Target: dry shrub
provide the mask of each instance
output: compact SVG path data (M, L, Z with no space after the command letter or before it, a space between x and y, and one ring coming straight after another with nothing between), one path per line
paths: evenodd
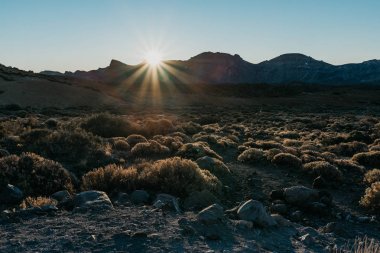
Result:
M24 209L32 207L40 207L48 205L52 205L53 206L57 205L57 201L51 198L44 197L38 196L40 197L28 197L22 201L21 205L20 203L20 208Z
M36 129L36 130L28 132L21 136L22 142L23 140L25 150L36 153L53 160L63 163L75 164L83 160L87 159L89 155L101 148L101 140L93 135L88 133L83 130L79 129L72 131L65 130L55 131L42 130Z
M250 141L243 144L249 147L265 150L267 150L275 148L283 150L284 148L281 143L280 143L273 141L255 141L257 142Z
M148 142L148 141L144 136L137 134L133 134L129 135L126 139L126 141L130 146L131 147L132 147L139 143Z
M160 134L162 135L170 133L175 131L176 130L173 124L170 120L166 119L159 119L157 120L146 120L143 125L143 127L142 125L143 131L146 135L147 136L152 136Z
M373 145L375 146L371 146L369 150L370 151L380 151L380 145Z
M110 165L103 168L99 168L85 174L82 178L82 189L87 190L101 190L108 193L119 192L129 192L135 189L143 189L171 194L181 197L185 197L193 191L201 191L206 189L215 193L219 193L221 189L221 184L219 180L207 170L201 170L196 163L189 160L176 157L163 160L159 160L153 163L144 163L125 168L115 165Z
M314 161L316 162L312 162L304 164L303 169L307 172L312 174L316 176L321 176L325 179L330 181L331 180L340 180L342 176L342 174L340 170L335 166L325 161Z
M352 158L352 160L364 166L371 167L380 167L380 151L369 151L371 152L366 152L355 154Z
M300 134L294 131L283 131L278 134L281 138L293 139L297 139L300 138Z
M175 157L167 159L156 161L152 166L143 170L140 175L140 179L143 185L148 189L171 194L178 196L187 196L194 191L201 191L205 189L209 190L212 192L220 192L221 188L221 182L207 170L201 170L196 163L190 160Z
M303 154L302 153L301 158L302 163L308 163L318 161L322 161L324 160L320 157L315 156L310 154Z
M183 138L182 138L178 136L169 136L157 135L153 137L153 140L158 142L160 144L169 148L171 152L176 152L183 144Z
M126 168L112 164L94 170L87 173L82 177L82 190L100 190L108 193L109 194L114 192L127 191L131 191L135 189L138 184L138 172L136 168L132 167Z
M223 158L210 148L207 143L203 142L195 142L193 143L187 143L181 146L181 147L176 154L176 155L181 157L190 159L194 159L194 160L204 156L208 156L216 158L220 160L223 160Z
M262 162L266 160L266 157L264 151L260 149L254 148L249 148L239 155L237 159L238 161L246 163L253 163Z
M364 176L364 182L368 183L369 184L375 183L376 182L380 182L380 169L375 169L368 171Z
M113 141L113 148L117 150L118 151L123 151L125 152L130 150L130 146L128 142L124 138L122 139L117 139Z
M201 131L202 131L202 126L199 124L195 123L191 121L190 122L184 123L180 126L183 130L185 134L187 134L192 135Z
M366 144L362 142L354 141L355 142L342 143L331 146L330 146L327 148L329 151L341 156L351 157L352 156L357 153L362 152L367 152L368 150L367 144Z
M283 145L287 147L301 147L303 144L303 142L298 140L288 139L286 139L283 141Z
M206 142L210 144L216 144L218 141L219 136L212 134L208 134L203 132L193 135L192 138L197 142Z
M272 149L266 150L265 153L266 157L268 161L271 161L275 155L282 153L282 150L274 148Z
M136 144L131 150L131 153L132 157L137 158L146 158L153 157L153 158L166 156L170 154L170 151L168 147L162 145L156 141L154 140L149 140L148 142L144 142Z
M227 176L231 173L228 167L221 161L215 158L214 158L206 156L204 157L202 157L196 160L196 162L201 169L207 170L211 172L211 173L215 175L219 178L223 178Z
M367 208L369 208L375 210L380 210L380 182L374 182L376 183L372 183L371 186L366 189L365 194L361 199L360 202L361 205Z
M335 159L332 163L333 164L339 168L339 169L344 171L347 172L353 172L362 174L365 170L365 168L357 163L352 161L352 160L339 159Z
M280 153L276 155L275 155L271 161L271 162L277 166L281 167L285 167L298 169L302 167L302 160L294 155L287 153Z
M38 196L50 195L61 190L67 190L72 191L73 187L70 175L68 171L62 167L62 165L56 162L44 158L32 153L22 153L20 156L12 155L0 159L0 187L10 184L17 186L27 195Z
M320 158L321 157L325 160L329 162L333 162L334 160L338 158L334 153L328 152L324 152L320 154Z
M82 124L82 128L89 132L90 132L96 135L109 138L110 137L125 137L131 134L141 132L140 127L136 124L126 119L119 116L113 115L106 113L97 114L90 117Z

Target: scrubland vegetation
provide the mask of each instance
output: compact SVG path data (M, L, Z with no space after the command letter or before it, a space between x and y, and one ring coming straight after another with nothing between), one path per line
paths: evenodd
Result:
M49 205L54 206L58 205L52 194L64 190L71 194L92 190L103 191L112 197L123 193L130 194L137 190L144 190L153 196L160 193L170 194L179 198L179 203L184 210L199 210L213 203L221 203L229 207L248 198L257 198L271 206L272 213L278 213L289 219L317 227L349 210L359 216L376 216L380 210L380 119L375 115L366 115L323 113L296 113L235 110L225 114L215 113L195 113L137 114L103 113L68 115L49 115L30 113L20 116L4 115L0 120L0 186L2 190L9 184L18 187L24 195L20 203L11 204L11 208L24 209ZM294 207L289 204L287 208L283 208L284 188L300 184L320 190L318 203L311 207L300 207L306 218L298 220L294 217ZM3 204L1 208L6 209L10 206Z

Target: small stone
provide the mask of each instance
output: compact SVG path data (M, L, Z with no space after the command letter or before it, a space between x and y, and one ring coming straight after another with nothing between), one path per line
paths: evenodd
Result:
M19 204L22 200L24 196L23 192L18 188L17 187L10 184L9 184L1 191L0 196L0 203L5 204L11 204L9 205L15 204Z
M132 202L135 204L144 204L149 202L149 195L146 191L142 190L137 190L133 191L130 197Z
M103 210L108 210L113 208L113 206L108 196L105 192L99 191L87 191L76 194L74 198L74 206L77 211L98 210L96 211Z
M310 244L314 243L314 240L310 234L306 234L304 235L299 238L301 242L303 242L305 244Z
M167 207L170 209L174 210L178 213L180 213L181 212L177 198L171 195L167 194L158 194L153 204L154 207L161 209L165 207Z
M197 218L199 221L205 224L212 224L220 222L222 219L224 214L223 209L223 207L218 204L214 204L204 209L198 213Z
M318 197L318 191L308 188L304 186L292 186L294 187L285 188L284 190L284 194L286 202L293 204L299 205L303 205L307 202L314 201L319 198Z
M266 211L264 207L261 202L254 200L250 200L246 202L239 208L237 213L240 218L240 219L244 220L251 221L256 224L264 227L276 225L275 221L273 219Z
M51 199L52 198L58 201L59 202L63 201L67 199L70 199L71 198L71 194L66 190L62 190L62 191L55 192L55 193L51 195Z

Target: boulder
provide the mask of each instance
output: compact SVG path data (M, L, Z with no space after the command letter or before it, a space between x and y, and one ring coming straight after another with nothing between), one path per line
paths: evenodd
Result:
M251 221L255 224L260 226L265 227L276 225L276 223L272 217L268 214L261 202L254 200L250 200L246 202L238 209L237 213L240 219L244 220Z
M149 202L149 193L143 190L134 190L130 196L131 200L134 204L144 204Z
M197 217L198 221L199 221L205 224L212 224L217 223L222 220L224 214L223 209L223 207L218 204L214 204L204 209L198 213Z
M66 190L61 190L63 191L59 191L51 195L51 198L57 200L57 207L60 208L68 209L72 209L74 204L72 195Z
M3 204L10 204L8 205L19 204L23 199L24 195L22 191L18 188L17 187L10 184L8 184L0 193L0 203Z
M153 203L153 206L161 209L166 207L167 208L174 210L178 213L180 213L181 212L177 198L171 195L167 194L158 194L156 198Z
M318 191L308 188L304 186L291 186L293 187L285 188L284 191L284 195L285 201L291 204L298 205L303 205L307 202L312 202L318 199Z
M87 209L96 210L109 210L113 208L113 206L108 196L105 192L99 191L87 191L76 194L74 198L74 208L75 208L79 210L89 210Z
M276 203L272 204L271 208L271 212L274 213L283 214L287 213L287 208L286 204L281 203L275 204Z
M278 214L272 214L271 216L274 220L278 226L289 227L293 226L293 223L287 219L282 216Z

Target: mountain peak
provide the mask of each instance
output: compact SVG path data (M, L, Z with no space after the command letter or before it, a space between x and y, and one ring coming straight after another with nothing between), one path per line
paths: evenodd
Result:
M189 61L202 61L206 60L211 61L230 60L243 60L238 54L232 55L227 53L215 52L204 52L190 58Z
M112 59L109 66L111 68L117 68L124 67L128 66L128 65L120 61L113 59Z
M309 56L299 53L286 53L288 54L283 54L268 61L271 62L291 62L308 61L316 61L316 60Z

